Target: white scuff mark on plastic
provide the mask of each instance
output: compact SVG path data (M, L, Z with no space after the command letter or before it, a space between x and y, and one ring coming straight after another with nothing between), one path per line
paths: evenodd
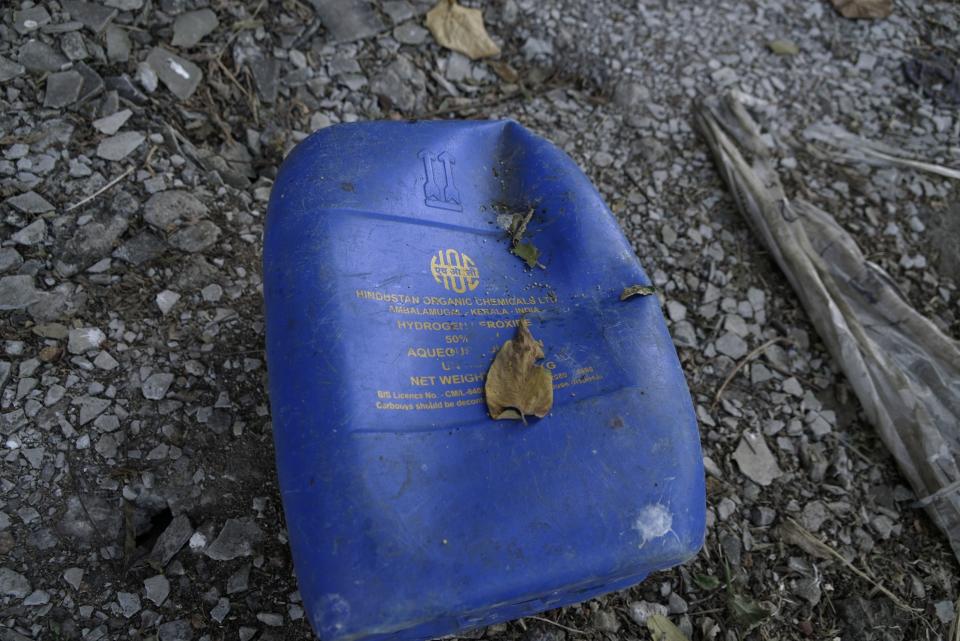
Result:
M188 80L191 78L190 73L180 64L175 60L169 57L168 63L173 72Z
M500 214L496 216L497 225L505 231L509 231L513 225L514 217L512 214Z
M646 543L663 536L672 531L672 516L667 507L659 503L646 505L640 512L635 521L633 528L639 532L641 540L638 547L642 548Z
M342 630L350 616L350 605L342 596L336 593L331 593L320 596L312 618L316 624L321 637L331 635Z

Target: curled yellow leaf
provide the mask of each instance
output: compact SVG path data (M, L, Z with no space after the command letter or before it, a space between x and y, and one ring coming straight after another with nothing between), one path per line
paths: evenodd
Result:
M446 48L463 53L472 59L477 59L496 55L500 53L499 47L491 40L485 28L481 10L462 7L454 0L441 0L427 13L426 25L433 35L438 44Z
M526 421L525 417L530 415L542 418L551 410L553 401L553 387L552 374L544 367L537 365L536 361L544 357L542 346L530 333L528 320L523 319L518 326L514 338L506 341L499 350L487 373L485 384L485 396L489 414L494 419L510 419Z

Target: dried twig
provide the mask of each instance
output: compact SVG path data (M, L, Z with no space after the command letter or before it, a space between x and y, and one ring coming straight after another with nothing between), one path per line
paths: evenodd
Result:
M722 383L715 396L713 403L711 407L711 411L718 405L721 396L728 385L740 370L755 357L772 345L780 342L791 344L791 340L785 337L778 337L767 341L747 354L734 368Z
M526 618L550 624L567 631L577 634L586 635L587 633L583 631L570 627L548 619L543 617L535 616L528 616L524 618Z
M134 167L132 166L123 173L112 180L95 192L66 208L64 211L68 212L78 208L88 203L104 193L128 176L134 171Z
M837 551L804 528L793 519L788 517L787 522L797 537L805 542L804 548L808 546L824 557L831 557L839 561L852 572L867 582L890 599L899 608L907 612L914 613L922 612L922 610L909 605L875 579L855 566Z

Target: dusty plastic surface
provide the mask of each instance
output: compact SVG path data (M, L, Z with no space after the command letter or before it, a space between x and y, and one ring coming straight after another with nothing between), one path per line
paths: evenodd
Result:
M305 612L322 639L425 639L539 612L637 583L652 571L679 563L698 552L704 536L704 479L695 414L656 296L618 300L623 287L649 283L633 251L590 182L566 155L513 122L354 123L325 129L302 143L284 163L270 199L264 255L268 363L278 471L289 536ZM512 335L522 314L543 346L554 380L554 405L547 417L522 422L491 420L482 399L483 378L499 346ZM524 237L539 247L541 267L532 268L511 253L504 222L531 209L535 212Z
M865 412L933 520L947 535L956 556L960 559L960 470L957 459L960 450L960 346L909 305L885 272L865 258L854 240L828 213L805 201L789 201L770 160L771 149L742 103L732 96L706 104L697 115L719 168L736 199L740 209L794 287L816 329L856 393ZM891 150L861 147L863 157L872 161L891 159ZM893 158L901 164L929 171L932 165Z

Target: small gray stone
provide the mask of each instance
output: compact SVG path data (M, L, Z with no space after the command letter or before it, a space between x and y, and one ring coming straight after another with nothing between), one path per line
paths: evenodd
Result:
M447 59L445 73L445 77L449 80L455 82L460 82L472 77L472 63L468 57L458 52L452 52Z
M252 72L259 96L262 101L268 103L272 103L276 101L278 90L279 66L279 61L271 57L257 57L250 60L249 65Z
M127 241L113 252L113 257L120 259L135 265L139 265L153 259L163 253L166 247L165 243L152 233L143 231L138 234Z
M816 500L808 502L804 507L800 519L802 525L811 532L815 532L819 531L822 525L830 516L830 514L826 506L822 501Z
M205 302L218 302L221 298L223 294L223 290L221 286L215 283L204 287L201 291L201 296Z
M26 597L23 602L23 606L33 607L42 605L46 605L50 601L50 597L49 593L43 590L36 590Z
M106 351L101 351L94 360L94 365L100 369L109 371L114 369L120 364Z
M194 531L189 519L184 513L174 518L157 540L149 556L150 560L158 563L160 567L165 567L187 542L193 534Z
M117 26L111 25L106 32L107 57L110 62L127 62L130 56L131 42L128 34L126 30Z
M790 394L799 398L804 396L804 392L802 387L799 382L795 377L791 377L782 382L782 390L786 393Z
M688 604L680 595L672 591L668 599L668 610L670 614L685 614L688 610Z
M20 64L12 61L0 55L0 83L6 82L22 75L26 72L26 68Z
M72 329L69 331L68 346L68 351L72 354L83 354L90 350L98 348L106 339L104 332L98 328L92 327Z
M172 235L168 240L172 246L183 251L194 253L203 251L213 245L217 240L221 233L220 228L210 221L205 220L193 225L189 226Z
M121 592L117 592L117 600L120 606L122 614L125 618L129 618L141 610L141 605L139 597L136 593Z
M18 56L18 61L26 70L37 73L50 72L55 72L60 70L62 66L68 63L65 57L50 46L37 40L31 40L21 46Z
M402 44L411 45L420 45L425 41L429 32L425 29L412 21L408 21L401 24L394 28L393 33L394 38Z
M341 0L311 0L317 15L326 29L328 38L334 42L350 42L368 38L384 30L386 26L378 14L367 0L354 0L348 3Z
M116 8L109 8L92 2L88 2L81 0L62 0L61 3L64 9L70 13L71 17L80 22L94 33L98 34L104 30L117 13Z
M394 61L372 79L370 85L370 90L375 94L386 100L399 110L409 112L415 110L417 99L416 84L423 84L414 80L420 72L415 68L408 58L399 55Z
M108 116L96 120L92 123L94 128L103 133L109 136L116 134L119 130L127 121L132 114L132 110L125 109L116 112Z
M17 250L12 247L4 247L0 249L0 273L3 273L17 269L22 265L23 261L22 257Z
M209 547L205 550L205 554L212 559L222 561L231 560L243 556L250 556L253 552L253 546L262 539L262 532L253 520L249 518L231 519L227 520L219 535Z
M167 190L153 195L144 206L144 220L149 224L161 230L167 231L185 221L194 222L206 216L208 212L207 207L190 193L180 190Z
M83 83L83 78L75 69L51 74L47 79L44 106L50 108L62 108L72 104L78 100Z
M145 136L139 132L124 132L102 140L97 149L97 155L106 160L119 161L125 158L144 142Z
M241 567L228 578L226 586L227 595L245 591L248 589L249 581L249 576L251 569L251 564L246 564Z
M163 575L158 575L145 579L143 583L145 588L145 597L159 607L164 603L168 596L170 591L170 585L168 579Z
M113 7L121 11L138 11L144 6L144 0L105 0L105 4L109 7Z
M607 610L598 610L594 616L594 625L603 632L608 632L612 634L616 634L622 626L615 613Z
M64 580L75 590L79 590L84 573L84 569L77 567L72 567L64 571L63 576Z
M82 61L90 56L83 37L79 31L74 32L69 32L63 35L60 41L61 50L68 59L72 61Z
M174 375L170 373L154 373L147 378L142 385L142 393L145 398L149 400L162 400L165 396L174 379Z
M106 459L112 459L117 456L118 448L118 444L116 438L110 433L99 438L94 448L96 452Z
M24 213L33 214L39 214L48 212L54 209L53 205L44 198L32 190L7 199L6 203Z
M111 404L111 400L90 396L84 396L75 399L73 402L80 407L78 421L81 426L85 425L96 418L104 412Z
M666 301L666 310L671 321L676 322L685 320L687 312L686 307L680 302L673 300Z
M283 616L279 614L273 613L261 612L256 615L257 620L270 627L279 627L283 625Z
M218 623L222 623L226 617L230 610L230 600L224 597L220 597L216 605L210 612L210 617Z
M27 596L31 591L31 586L29 580L21 574L5 567L0 567L0 595L21 599Z
M193 630L190 621L186 619L179 619L181 620L170 621L159 626L158 633L158 637L159 641L192 641L193 635Z
M948 600L944 600L936 603L934 606L937 617L943 624L949 624L953 622L955 618L955 610L954 603Z
M156 303L163 315L166 315L176 304L180 300L181 296L180 294L169 290L165 290L157 294L156 299Z
M210 8L183 13L174 21L172 45L176 47L185 48L194 47L207 35L215 30L219 24L217 16Z
M146 61L168 89L181 100L185 100L192 95L201 82L203 75L199 67L192 62L160 47L155 47L148 56Z
M735 360L743 357L747 353L748 349L747 343L741 337L736 334L731 332L727 332L717 339L715 343L716 350L720 353L725 355Z
M414 17L415 13L413 6L406 0L387 0L382 3L382 8L394 24L398 24Z
M51 17L45 8L40 5L14 12L13 19L13 25L15 30L22 35L35 31L41 27L50 23Z
M771 508L764 506L758 506L753 509L751 513L751 519L756 527L768 527L773 523L777 515L776 511Z
M662 604L645 601L637 601L629 604L629 610L631 618L637 624L645 627L647 619L656 614L663 616L668 616L668 608Z
M22 228L11 236L11 240L19 245L30 246L35 245L41 242L46 238L47 231L46 222L41 218L39 218L32 223Z
M744 434L733 456L743 474L759 485L766 486L782 474L776 459L762 435L748 432Z
M23 309L43 298L43 292L35 288L33 276L27 274L6 276L0 278L0 311Z
M86 64L82 62L78 62L74 65L74 69L83 77L84 81L80 91L79 100L82 103L100 94L104 90L105 84L103 80L98 73Z

